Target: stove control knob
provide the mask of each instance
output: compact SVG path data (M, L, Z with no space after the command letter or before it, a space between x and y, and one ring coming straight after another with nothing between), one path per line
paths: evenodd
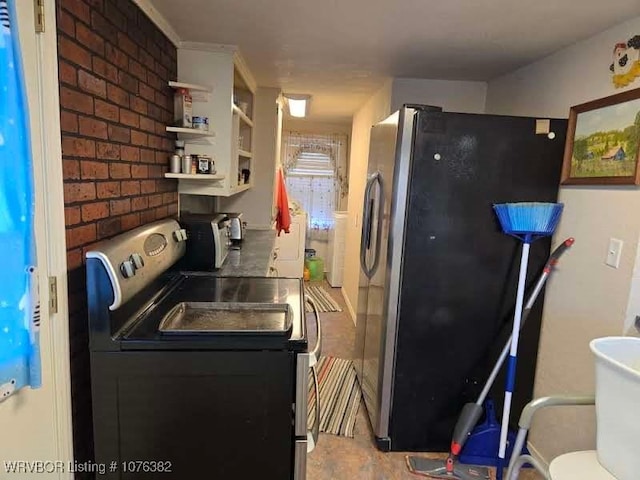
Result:
M126 260L120 264L120 270L124 278L130 278L134 276L135 274L135 267L132 261L130 260Z
M141 255L137 253L135 253L130 256L130 261L136 269L141 269L144 265L144 261Z

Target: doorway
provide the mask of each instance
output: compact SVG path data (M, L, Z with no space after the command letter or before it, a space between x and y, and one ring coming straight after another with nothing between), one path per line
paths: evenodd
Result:
M18 29L28 104L33 170L35 210L34 231L37 255L37 272L40 295L40 349L42 372L42 385L39 389L22 388L0 403L0 423L3 433L0 439L0 478L9 473L9 462L40 462L44 473L36 473L39 479L73 479L68 467L72 457L72 448L67 304L66 295L66 264L62 172L59 120L56 42L55 25L55 0L44 0L44 32L36 34L34 3L22 0L12 0L18 15L10 18L12 35ZM32 463L31 470L11 474L11 479L33 479L38 466ZM57 287L57 295L49 295L50 278ZM60 462L57 468L45 462ZM1 0L0 6L7 7L7 0ZM49 305L54 297L58 305Z

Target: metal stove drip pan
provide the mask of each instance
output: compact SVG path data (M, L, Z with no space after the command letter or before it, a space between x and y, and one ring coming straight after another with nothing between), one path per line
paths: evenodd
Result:
M162 319L158 327L161 334L181 335L273 335L290 337L292 327L292 313L288 304L247 303L219 302L179 302Z

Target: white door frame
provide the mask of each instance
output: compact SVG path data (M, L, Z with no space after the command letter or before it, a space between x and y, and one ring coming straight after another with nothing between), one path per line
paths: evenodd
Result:
M66 239L64 209L62 157L59 99L58 64L55 0L45 0L45 32L35 34L35 28L29 32L20 32L21 37L32 34L36 35L39 97L35 102L39 108L40 128L31 132L34 155L34 191L41 209L36 209L36 228L44 232L45 242L44 252L39 251L38 266L40 277L57 277L57 313L42 316L42 320L50 322L51 328L50 342L51 362L53 374L51 381L55 390L55 422L57 437L58 460L66 463L73 459L71 392L69 347L69 327L67 281ZM46 283L40 285L42 309L47 309L49 298ZM22 0L14 0L24 8L33 9L33 3ZM73 479L73 474L66 471L60 474L60 479ZM25 7L23 2L30 4Z
M44 124L43 133L44 156L40 157L47 160L41 166L47 180L43 186L43 193L46 197L46 219L47 255L49 276L57 277L58 299L58 312L51 315L53 364L56 389L56 420L59 434L58 443L60 460L68 461L73 459L70 359L69 346L69 325L67 279L67 261L61 138L56 13L56 0L45 0L45 32L39 35L38 43L40 56L41 95Z

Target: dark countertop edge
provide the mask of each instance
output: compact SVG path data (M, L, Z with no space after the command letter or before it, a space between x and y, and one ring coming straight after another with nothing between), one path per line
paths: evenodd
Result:
M231 277L264 277L268 276L268 271L271 261L271 257L275 244L276 234L275 230L257 230L247 229L240 250L230 250L221 268L213 273L218 276Z

